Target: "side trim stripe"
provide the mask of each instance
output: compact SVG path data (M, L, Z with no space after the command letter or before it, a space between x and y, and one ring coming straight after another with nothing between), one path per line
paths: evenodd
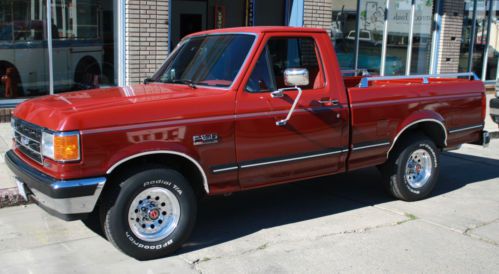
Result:
M213 169L212 172L215 174L224 172L231 171L239 169L239 166L235 165L237 166L233 166L222 168Z
M300 160L302 160L320 157L337 154L341 153L348 152L348 149L341 149L343 150L339 150L328 152L315 154L290 158L288 158L277 160L263 162L259 162L250 164L241 164L240 167L241 169L255 167L269 165L283 163Z
M386 146L390 145L390 142L384 142L375 144L361 146L355 147L353 147L352 150L355 151L366 149L374 148L379 147Z
M468 126L469 127L460 128L449 130L450 135L451 134L459 132L471 130L481 128L485 125L481 124L480 125Z
M252 161L243 162L239 165L230 164L228 165L213 167L212 170L213 173L216 174L224 172L233 171L240 169L244 169L249 168L277 164L284 163L301 160L311 159L321 157L338 154L348 152L348 149L338 149L336 150L330 150L330 151L311 154L305 154L301 156L297 156L291 157L272 160Z

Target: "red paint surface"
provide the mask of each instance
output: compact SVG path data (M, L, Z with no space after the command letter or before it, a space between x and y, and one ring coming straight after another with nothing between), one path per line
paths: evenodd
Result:
M246 63L230 90L202 88L193 89L185 85L165 84L151 84L82 91L42 97L24 102L15 109L14 116L52 130L65 131L77 130L81 132L82 159L80 163L60 164L46 160L51 167L42 167L18 153L29 164L52 177L64 179L103 176L109 168L125 158L147 151L176 151L190 156L199 162L207 176L211 194L228 192L326 175L379 164L385 161L389 146L336 154L330 156L213 174L211 170L214 166L242 163L337 148L350 148L363 143L387 141L391 143L406 125L422 119L434 119L443 123L448 130L483 123L482 102L484 87L482 82L453 79L430 79L430 84L421 84L420 79L381 81L372 82L369 88L356 88L359 78L342 78L337 59L328 36L324 31L316 29L283 27L251 27L207 31L193 35L238 32L250 32L257 35L257 41ZM252 94L244 91L247 80L266 41L270 36L307 36L315 39L322 62L325 78L323 88L305 90L296 111L286 127L277 127L274 122L285 117L297 92L286 92L285 98L271 98L269 93ZM448 135L448 147L479 140L481 129ZM200 146L193 146L193 135L212 134L219 135L220 143ZM339 101L339 107L324 106L317 102L322 99L334 99Z

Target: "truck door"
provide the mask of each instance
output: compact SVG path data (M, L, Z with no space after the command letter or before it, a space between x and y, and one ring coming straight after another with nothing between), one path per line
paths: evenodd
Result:
M338 98L331 98L331 79L327 79L314 35L291 37L287 34L274 34L270 37L266 37L263 44L257 52L257 59L245 77L244 83L238 94L236 106L236 152L239 170L239 179L242 188L249 188L274 183L308 178L321 175L334 173L343 168L344 159L348 148L348 128L347 107L331 102ZM271 92L285 87L284 70L288 68L306 68L309 73L309 85L302 87L302 95L291 118L286 125L278 126L276 122L286 117L298 94L296 90L283 91L284 96L280 98L271 98Z

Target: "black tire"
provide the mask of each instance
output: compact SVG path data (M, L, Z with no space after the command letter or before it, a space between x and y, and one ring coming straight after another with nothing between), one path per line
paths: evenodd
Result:
M101 207L101 214L103 221L103 228L107 239L116 247L124 253L139 260L149 260L164 257L169 255L178 249L189 237L194 225L197 212L197 201L190 185L183 175L174 170L155 166L143 167L139 171L133 173L119 182L114 189L108 192ZM131 204L138 196L149 191L158 190L158 188L171 193L177 199L179 207L179 215L177 224L171 233L166 235L160 239L147 241L139 238L132 228L129 221L129 210L135 206ZM142 203L150 202L154 203L154 197L148 198L139 201L138 207L140 208ZM164 210L158 203L158 210L156 214L162 213L166 214ZM144 213L148 219L150 213ZM144 229L149 229L150 222ZM164 202L160 205L164 207ZM139 211L137 215L143 213ZM153 218L148 220L153 222ZM161 226L156 223L158 228ZM158 219L163 217L159 215Z
M386 189L391 195L398 199L406 201L414 201L426 198L431 192L437 183L439 172L439 151L432 140L423 134L414 133L400 141L396 146L390 155L388 161L379 168L383 176L383 181ZM431 167L424 169L423 165L419 165L419 171L431 170L427 178L421 186L417 186L418 184L417 180L408 179L409 175L408 171L409 159L412 156L417 158L412 158L411 163L417 163L418 160L421 161L421 155L425 163L431 163ZM417 173L418 175L412 173L416 179L419 174L425 173ZM418 164L413 170L418 170Z

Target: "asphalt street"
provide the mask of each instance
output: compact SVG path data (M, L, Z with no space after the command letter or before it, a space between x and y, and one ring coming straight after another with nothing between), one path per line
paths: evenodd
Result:
M499 141L495 139L489 148L467 145L458 151L442 154L440 178L431 198L416 202L405 202L394 200L385 193L380 184L380 176L375 168L364 169L350 173L264 189L234 194L228 197L216 197L201 202L196 228L189 242L176 254L168 258L144 262L139 262L120 253L103 238L80 222L65 222L50 216L34 205L4 208L0 210L0 273L236 273L285 273L378 272L406 273L410 272L497 273L499 268Z

